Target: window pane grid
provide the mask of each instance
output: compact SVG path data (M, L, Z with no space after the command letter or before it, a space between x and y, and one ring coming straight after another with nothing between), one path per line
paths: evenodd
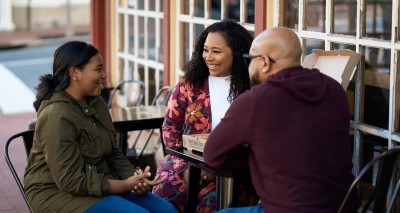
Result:
M360 159L359 159L361 144L365 135L376 136L383 139L389 148L400 144L400 117L400 96L398 95L400 79L396 74L400 68L397 64L400 45L398 36L399 32L399 0L382 0L378 1L362 0L335 1L331 0L315 1L311 0L298 0L298 4L288 1L284 4L279 4L280 17L277 24L293 28L301 39L304 50L308 51L313 48L314 42L305 42L311 39L324 42L324 49L328 50L348 45L355 47L355 51L359 52L362 57L354 77L354 117L351 122L354 129L355 155L355 169L356 175L360 168ZM385 119L381 119L376 116L377 120L371 121L371 107L375 101L379 101ZM379 100L371 94L371 89L375 89L382 96ZM326 14L323 22L318 14ZM378 83L374 88L370 88L371 83ZM293 18L289 14L299 14ZM311 10L318 12L311 15ZM363 104L368 99L368 104Z
M359 123L357 126L357 129L365 133L366 133L377 136L384 138L388 138L391 133L387 130L382 128L380 128L367 124L363 123Z
M160 47L163 36L158 34L162 33L162 20L164 16L163 12L160 10L162 2L159 0L145 1L132 0L127 2L123 1L117 1L115 10L119 19L116 20L115 28L123 27L116 36L116 46L119 47L116 51L116 67L120 67L124 70L122 75L116 74L115 84L123 80L134 78L142 80L145 85L145 104L149 104L152 99L151 95L155 94L160 89L160 73L162 73L164 68L162 63L163 53ZM121 66L119 63L129 64L129 66Z
M391 137L393 141L398 142L396 143L400 143L400 134L398 133L393 133Z

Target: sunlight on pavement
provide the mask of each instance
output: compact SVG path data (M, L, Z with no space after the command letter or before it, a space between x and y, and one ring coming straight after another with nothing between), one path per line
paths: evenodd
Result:
M35 99L35 95L24 83L5 67L0 63L0 114L7 114L27 112L34 112L33 103Z

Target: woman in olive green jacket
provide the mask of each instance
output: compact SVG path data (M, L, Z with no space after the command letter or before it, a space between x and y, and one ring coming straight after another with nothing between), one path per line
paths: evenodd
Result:
M112 121L105 102L99 96L106 77L101 56L96 48L84 42L74 41L63 44L57 49L54 55L53 75L45 75L41 77L34 106L38 113L33 146L28 159L28 163L24 181L25 193L31 208L35 212L176 212L175 208L167 202L147 191L160 182L148 180L149 167L135 174L134 168L116 145L116 139Z

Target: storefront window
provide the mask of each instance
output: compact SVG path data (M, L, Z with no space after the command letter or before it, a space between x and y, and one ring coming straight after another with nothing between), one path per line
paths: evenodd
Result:
M366 35L364 36L386 40L390 40L391 36L392 16L392 4L393 4L391 0L368 0L366 6Z
M156 52L156 58L158 55L158 59L160 63L163 63L164 61L163 52L164 54L164 42L169 42L164 39L164 28L161 27L159 30L160 30L160 33L154 33L154 35L156 38L157 40L154 42L156 43L155 49L159 49L158 54ZM163 26L163 21L161 18L160 22L160 26ZM158 39L159 43L157 46L157 41Z
M184 60L182 64L181 62L181 69L183 70L186 62L189 61L190 55L190 49L189 51L190 43L190 39L189 34L190 36L189 29L189 24L181 24L183 25L182 29L183 27L185 37L184 38L184 51L182 52L186 53L184 55Z
M282 3L283 7L280 9L282 16L280 19L281 21L280 25L297 30L298 28L299 5L299 1L297 0L283 0Z
M254 23L254 0L250 0L246 2L248 4L244 4L243 7L244 7L242 11L241 8L241 1L239 0L230 0L229 2L228 0L228 5L227 18L232 19L238 21L240 21L241 15L243 15L245 19L246 22L250 23Z
M119 35L124 35L125 28L123 27L124 25L124 20L125 22L124 16L123 14L119 14L117 18L118 18L118 22L119 22L121 26L119 28L118 26L118 31ZM118 42L119 40L118 44L117 51L122 52L124 51L124 39L119 39Z
M163 34L163 13L161 9L163 1L159 0L150 0L146 1L136 0L121 0L116 3L116 10L118 18L116 21L116 26L118 34L116 34L116 66L119 71L115 77L116 83L133 78L138 79L143 81L145 85L145 98L144 103L147 104L151 101L153 97L148 95L154 94L162 87L158 83L154 83L154 76L159 76L163 69L163 51L162 46ZM123 65L129 63L129 67L124 69Z
M194 0L194 13L193 15L197 17L201 17L203 18L205 13L204 12L204 1L202 0Z
M351 35L356 35L356 19L354 19L354 15L356 14L357 10L357 1L355 0L341 0L337 1L333 1L334 5L334 22L333 33Z
M306 15L305 18L306 21L304 27L305 25L305 30L320 32L325 32L325 27L326 5L325 0L306 0L306 7L304 11Z
M148 31L149 33L147 37L148 54L148 58L151 60L156 60L156 48L155 33L155 29L156 25L155 20L154 18L148 18Z
M147 0L149 3L149 10L152 11L156 11L156 0ZM162 2L161 3L162 5Z
M340 43L332 43L332 48L333 50L348 49L355 51L356 51L356 47L357 46L348 44Z
M390 51L384 49L376 48L369 48L369 47L365 49L365 75L364 73L365 91L364 105L365 107L364 118L364 122L371 125L386 129L388 128L389 104L390 75L389 62L390 58ZM388 58L389 60L385 60Z
M305 54L310 54L313 49L335 50L340 49L350 49L360 53L360 61L348 87L346 92L348 96L350 110L354 133L360 136L353 139L355 144L365 143L365 148L369 144L374 144L372 149L385 146L390 147L397 145L400 141L399 137L400 115L400 98L398 94L400 87L399 67L398 63L399 59L398 33L394 34L397 38L392 38L392 29L398 29L399 19L393 24L393 17L399 17L399 9L394 10L393 5L398 6L399 0L339 0L335 1L319 0L303 0L304 5L299 5L299 1L279 0L280 12L279 24L295 29L301 39ZM355 171L358 172L362 165L362 157L355 155ZM357 150L353 153L362 153L366 150ZM305 17L298 17L301 13Z
M138 53L139 57L145 58L145 42L148 38L145 33L145 28L144 17L139 17L138 22L139 29L138 30L138 41L139 49ZM148 28L147 29L148 31Z
M146 1L139 0L135 1L137 2L137 9L142 10L146 9L145 8L145 3Z
M134 17L131 15L127 15L128 17L128 39L127 37L128 43L128 52L133 54L134 52L135 47L134 36L135 36L134 31Z
M211 15L211 19L218 20L222 19L221 12L222 4L221 6L221 1L219 0L212 0L211 3L211 12L210 10Z
M311 54L314 49L324 49L324 41L315 39L304 39L305 44L305 48L303 52L303 56L310 54Z

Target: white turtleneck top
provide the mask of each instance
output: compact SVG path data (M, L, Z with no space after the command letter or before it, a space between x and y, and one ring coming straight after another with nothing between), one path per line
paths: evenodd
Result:
M210 101L212 117L212 126L211 130L215 129L215 128L220 122L220 121L224 116L226 112L230 105L230 104L227 99L229 94L231 76L219 77L215 77L210 75L208 78L209 88L210 97Z

